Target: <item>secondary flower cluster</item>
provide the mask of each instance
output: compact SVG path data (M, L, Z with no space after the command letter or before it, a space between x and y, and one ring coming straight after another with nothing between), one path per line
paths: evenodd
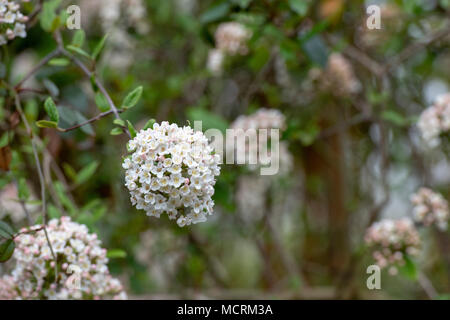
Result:
M325 74L324 82L325 86L330 88L334 90L339 94L344 95L348 95L356 93L360 90L361 86L359 81L355 75L352 67L348 60L344 56L339 53L332 53L329 57L327 67Z
M420 188L417 192L411 196L411 201L414 206L414 214L415 220L425 226L436 225L439 229L444 230L448 229L447 228L450 213L449 212L449 208L447 202L441 194L434 192L430 189L426 188Z
M128 143L128 148L132 155L124 160L123 167L126 171L126 181L125 185L130 191L132 204L138 209L145 210L148 216L160 217L161 213L167 213L170 220L175 219L180 227L206 221L208 215L212 215L214 203L211 198L214 193L215 177L220 174L220 156L213 153L213 149L209 144L208 140L202 132L196 132L189 126L179 127L175 124L170 124L166 121L160 124L155 123L153 127L146 130L142 130Z
M254 114L248 116L244 115L239 116L233 123L231 126L234 129L241 129L245 130L250 129L285 129L285 117L279 110L275 109L270 109L262 108L257 110Z
M100 0L100 17L104 31L108 31L112 29L123 19L126 26L134 28L140 34L144 34L148 32L149 26L146 20L147 14L145 6L142 0Z
M53 219L48 223L47 230L49 239L57 261L57 270L58 274L56 280L54 271L55 263L51 249L48 244L45 234L40 225L21 230L21 234L15 238L16 249L13 256L16 263L10 275L3 277L0 281L0 299L126 299L126 295L119 281L110 275L107 264L106 250L100 247L101 243L96 234L89 234L86 226L71 221L70 217L62 217L58 219Z
M28 17L23 15L20 11L20 4L16 1L0 0L0 46L6 44L8 40L12 40L16 37L26 38L25 24L24 23L28 21ZM24 2L28 2L28 0L21 0Z
M420 129L423 140L431 147L435 147L440 144L440 135L450 130L450 93L446 93L438 96L435 101L434 104L422 112L418 121L418 128Z
M419 251L420 243L419 235L411 219L403 218L402 219L396 220L385 219L375 223L368 229L365 238L366 243L370 246L375 248L373 256L376 261L377 265L381 268L389 267L389 271L392 275L397 273L397 267L405 264L405 257L417 255Z
M265 165L269 164L273 161L277 161L280 169L279 174L283 174L289 172L293 162L292 156L289 151L286 142L282 141L279 144L278 154L272 154L269 147L270 141L270 129L278 129L282 131L286 128L285 117L278 109L270 109L262 108L257 110L254 114L248 115L240 115L232 124L230 128L234 130L239 129L246 131L250 129L255 129L258 139L255 144L250 141L246 141L245 150L236 150L236 152L245 152L246 159L250 159L252 154L254 158L259 160L257 164L249 164L248 168L252 170L258 169L261 165ZM265 136L265 141L260 141L259 129L268 129L266 138ZM259 153L261 145L265 145L267 148L267 160ZM232 151L233 146L229 145L226 151Z
M226 55L233 56L237 54L245 55L249 52L246 43L252 36L252 32L243 25L237 22L226 22L219 25L215 33L215 39L216 47L210 51L208 58L208 69L215 73L221 73L224 59Z

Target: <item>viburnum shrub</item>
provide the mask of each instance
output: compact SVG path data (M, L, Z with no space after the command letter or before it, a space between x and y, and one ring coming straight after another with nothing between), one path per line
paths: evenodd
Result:
M338 290L317 290L327 298L366 297L366 281L354 281L373 263L388 274L408 276L413 281L405 287L420 286L430 299L440 298L450 281L448 224L450 217L448 201L449 171L450 96L448 81L449 1L394 1L380 6L382 25L378 30L365 5L352 5L351 1L159 0L79 0L73 4L60 0L0 0L0 264L0 299L125 299L139 292L162 290L174 297L228 298L235 287L249 288L253 300L262 292L294 299L307 297L314 285L339 286ZM222 154L233 160L222 166ZM411 298L417 290L413 290L400 298ZM197 120L205 131L196 130Z

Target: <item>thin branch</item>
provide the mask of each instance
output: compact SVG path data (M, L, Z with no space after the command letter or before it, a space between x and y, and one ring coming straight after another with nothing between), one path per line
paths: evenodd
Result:
M351 58L355 61L359 63L367 69L372 73L379 77L383 75L385 68L385 67L370 57L365 53L355 47L348 45L344 50L344 54Z
M436 291L431 282L425 274L421 272L419 272L417 278L418 282L423 289L427 295L431 300L435 299L438 295L437 291Z
M115 112L112 110L110 110L99 114L96 116L81 123L68 128L58 128L59 131L64 132L68 132L74 130L91 123L99 120L102 118L111 114ZM118 110L117 109L118 113L122 113L125 110Z
M12 238L14 239L21 235L31 233L37 232L43 230L44 230L44 226L41 226L41 227L34 229L35 228L31 228L25 231L19 232L13 235Z
M34 156L38 173L40 183L41 191L42 212L43 222L43 229L53 258L55 262L55 267L54 265L55 273L55 283L58 275L57 264L57 260L51 243L48 234L46 227L48 218L46 203L45 186L45 182L43 173L41 165L38 154L37 148L34 140L34 136L25 114L24 113L22 108L20 99L19 94L15 91L15 102L16 108L20 115L24 123L29 136L31 140L31 143Z

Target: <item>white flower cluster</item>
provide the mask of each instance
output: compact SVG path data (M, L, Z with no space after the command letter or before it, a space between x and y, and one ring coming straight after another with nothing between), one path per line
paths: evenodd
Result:
M440 143L440 135L450 130L450 93L446 93L438 96L435 101L433 105L429 107L425 110L421 114L417 124L422 136L423 140L431 147L437 147Z
M262 108L257 110L254 114L248 116L244 115L239 116L233 123L231 126L234 129L241 129L245 130L250 129L285 129L285 117L279 110L275 109L270 109Z
M339 53L332 53L329 57L326 71L324 80L325 86L331 88L336 92L341 95L348 95L356 93L360 91L361 85L359 81L356 77L353 70L352 66L348 60L344 56Z
M22 229L20 235L15 238L16 247L13 257L16 263L10 275L4 277L0 282L0 299L126 299L127 297L119 281L110 275L107 264L106 250L100 247L101 243L96 234L89 234L86 226L71 221L70 217L62 217L58 219L53 219L48 223L47 230L52 247L57 259L57 267L58 275L56 281L54 270L55 262L44 232L41 226L37 225L29 229Z
M213 153L213 149L205 135L201 132L196 132L189 126L179 127L175 124L170 124L166 121L159 124L155 123L153 127L146 130L141 130L128 144L128 148L132 155L124 160L123 167L126 171L126 187L130 190L132 204L138 209L145 210L148 216L160 217L161 213L167 213L170 220L177 219L177 224L181 227L206 221L208 215L213 213L214 202L211 197L214 193L215 177L220 174L220 156Z
M20 4L16 1L0 0L0 46L6 44L8 40L12 40L16 37L26 38L26 27L24 23L28 22L28 17L23 15L20 11ZM28 2L28 0L22 0L22 2Z
M250 143L250 141L246 141L246 146L245 150L236 150L236 152L245 152L246 159L250 159L250 153L261 162L257 164L249 164L248 167L251 170L256 170L262 165L268 165L266 162L277 161L280 167L279 176L288 173L292 167L293 163L293 159L288 149L288 144L282 140L279 144L279 150L278 154L270 154L270 149L268 146L268 159L262 159L262 157L258 157L260 144L264 142L267 146L270 141L270 129L279 129L282 131L286 128L285 117L278 109L271 109L261 108L251 115L241 115L230 125L232 130L241 129L245 131L252 129L257 130L264 129L268 129L266 140L268 141L258 141L256 143ZM228 151L232 151L233 146L229 145L227 148ZM258 140L260 137L258 132Z
M248 30L245 26L237 22L227 22L219 25L215 33L216 48L223 51L224 53L232 55L238 54L247 54L248 50L246 43L252 36L252 32Z
M118 69L125 69L131 66L135 59L135 53L137 45L137 41L128 31L129 28L135 30L137 34L142 35L148 34L150 27L147 17L147 12L145 4L142 0L100 0L98 3L99 17L103 31L109 35L108 40L108 49L104 58L108 63ZM89 6L93 6L94 1L89 0ZM96 20L91 18L92 22Z
M101 0L100 15L101 20L104 31L108 31L112 29L117 25L122 18L126 26L134 28L140 34L146 34L149 30L149 26L146 20L147 14L145 6L142 0Z
M209 52L207 66L210 71L218 75L222 70L224 60L226 55L235 56L233 55L239 54L244 55L248 53L248 48L246 43L252 36L252 32L239 22L226 22L219 25L215 33L215 39L216 47Z
M449 210L448 203L441 194L435 192L428 188L420 188L417 192L411 196L411 201L414 206L413 212L416 221L426 226L436 225L439 229L443 230L447 229L449 217L450 215Z
M375 223L368 229L365 236L365 240L368 245L375 248L373 256L376 261L377 265L381 268L389 267L389 272L396 275L398 266L404 266L406 256L413 256L418 254L420 245L420 237L411 219L407 218L401 218L403 219L395 220L385 219Z

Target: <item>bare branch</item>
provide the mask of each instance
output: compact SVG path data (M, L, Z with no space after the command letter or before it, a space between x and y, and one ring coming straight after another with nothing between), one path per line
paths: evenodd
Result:
M102 118L111 114L115 112L112 110L110 110L99 114L96 116L81 123L68 128L58 128L59 131L64 132L68 132L74 130L91 123L99 120ZM118 113L122 113L125 110L118 110L117 109Z

